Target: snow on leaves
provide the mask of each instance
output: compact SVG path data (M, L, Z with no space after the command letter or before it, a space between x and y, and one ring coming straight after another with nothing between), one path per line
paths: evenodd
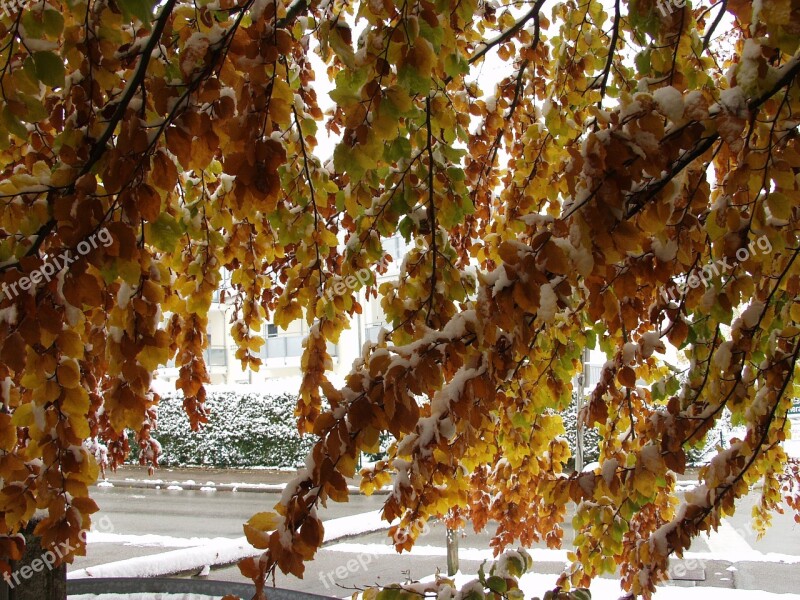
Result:
M19 553L17 534L37 508L49 511L39 530L49 544L75 537L95 507L87 498L98 467L82 442L100 437L117 465L129 451L126 430L133 429L144 456L156 460L157 395L151 391L152 371L174 358L191 427L207 423L206 315L224 270L230 271L231 330L242 366L258 369L264 320L283 326L303 317L309 325L297 411L299 429L318 436L304 471L284 495L274 517L262 514L247 525L266 555L242 567L262 587L276 568L299 575L322 541L317 505L346 499L359 452L375 448L383 431L397 438L389 458L362 475L365 490L392 483L383 514L411 533L397 549L409 549L418 520L444 516L452 524L498 522L493 544L498 553L515 542L561 545L566 502L577 503L575 558L558 583L566 589L619 566L630 593L650 596L672 553L682 553L696 534L716 526L754 482L763 481L756 522L765 525L783 493L796 508L796 476L782 448L800 352L798 244L797 17L783 0L679 8L662 16L654 0L613 4L538 1L521 10L494 1L240 2L44 1L0 17L0 283L32 282L24 294L0 299L0 513L0 541L10 558ZM598 469L569 476L562 418L585 347L599 345L608 358L580 420L596 427L603 439ZM340 390L328 381L328 346L359 312L361 286L380 300L392 332L366 349ZM675 474L726 411L747 429L744 438L717 452L684 504L673 502ZM361 276L341 294L327 293L344 277L386 270L384 240L396 234L415 242L396 280L377 285ZM114 241L82 255L46 282L34 276L49 259L75 247L104 227ZM728 264L701 286L691 286L690 274L708 264ZM490 84L477 77L489 56L508 68ZM668 343L686 355L688 367L678 372L662 359ZM337 139L330 160L317 150L320 124ZM773 251L738 256L756 240L766 239ZM737 18L722 40L718 31L724 9ZM332 83L327 99L318 98L323 77ZM315 71L312 53L326 66Z

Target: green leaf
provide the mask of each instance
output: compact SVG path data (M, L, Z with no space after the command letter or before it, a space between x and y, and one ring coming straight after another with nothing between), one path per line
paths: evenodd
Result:
M412 152L412 148L408 139L404 137L397 137L391 144L387 145L384 153L384 157L387 162L395 162L403 158L410 157Z
M413 221L409 217L405 217L400 220L398 226L398 230L401 234L406 242L410 241L411 234L413 227Z
M25 116L25 121L29 123L35 123L43 120L47 118L48 114L44 106L41 101L34 97L20 94L17 98L25 104L26 109Z
M444 65L445 71L447 75L454 78L461 74L465 74L469 72L469 64L461 54L448 54L445 58Z
M338 73L335 79L335 89L330 92L330 98L338 104L345 105L359 102L361 100L360 93L361 88L366 81L366 73L360 69L344 69Z
M7 105L3 110L2 116L8 132L13 134L22 139L27 139L28 135L28 131L21 121L13 114Z
M511 419L513 425L518 428L530 428L530 423L524 414L520 412L515 412Z
M510 556L508 560L508 573L512 576L518 578L525 572L525 566L522 561L522 559L516 556Z
M343 63L350 69L355 69L355 54L351 44L345 41L341 34L345 31L349 32L349 28L331 27L328 40L331 48Z
M648 50L638 53L634 59L637 69L640 74L649 73L651 69L650 54L649 48Z
M152 9L152 3L148 0L118 0L118 3L122 10L124 19L130 21L134 16L149 30L151 22L153 18Z
M496 576L490 576L486 582L486 587L492 591L501 594L505 593L507 589L507 582L503 578Z
M455 167L448 167L446 170L448 176L452 181L456 182L460 182L465 180L465 176L464 172L461 168Z
M404 590L398 587L387 587L380 591L376 596L376 600L401 600L404 595Z
M597 344L597 335L594 330L588 329L584 331L586 338L586 347L590 349L594 349Z
M167 213L162 213L155 222L149 224L147 237L151 244L161 251L168 252L174 251L178 241L183 232L183 228L179 222L171 215Z
M771 215L776 218L782 220L790 220L792 213L792 209L794 202L790 201L788 197L784 194L779 192L772 192L767 196L766 203Z
M432 84L431 78L421 74L415 67L408 65L403 65L398 72L398 81L399 85L411 94L427 94Z
M666 382L666 393L671 396L675 394L680 388L680 382L678 378L673 376L669 378Z
M64 86L65 76L65 67L61 58L53 52L47 51L40 51L33 54L36 76L44 84L54 88Z
M21 22L25 29L26 36L37 38L41 38L44 32L43 22L38 17L37 11L23 11Z
M351 183L356 183L361 180L364 174L365 170L360 164L352 149L341 143L340 142L334 150L334 165L337 171L349 173Z
M457 5L456 14L460 17L467 23L471 21L478 4L477 0L461 0Z
M42 14L44 31L47 36L52 38L56 38L63 32L64 26L64 18L58 10L45 10Z
M433 45L434 51L438 52L440 51L444 33L442 27L432 27L423 19L419 19L420 31L420 35L427 40Z

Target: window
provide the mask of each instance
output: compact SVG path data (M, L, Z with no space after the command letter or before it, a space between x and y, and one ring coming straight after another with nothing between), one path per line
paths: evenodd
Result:
M395 263L399 264L406 252L406 243L400 235L395 235L387 239L383 240L384 251L391 255Z
M586 364L585 368L587 380L584 387L590 388L594 388L600 379L600 375L602 370L602 365Z
M308 328L304 321L296 321L290 325L289 330L284 332L279 330L276 324L267 324L265 328L265 343L262 349L262 359L268 359L299 357L302 355L303 349L302 343L304 338L308 335ZM328 353L332 357L337 355L337 346L329 342L327 346Z
M386 324L382 321L366 324L365 331L365 336L367 340L374 343L378 341L378 337L379 333L382 328L386 327Z
M205 360L207 366L227 366L227 354L224 347L210 347L206 349L204 356Z
M204 352L204 359L207 366L227 366L227 353L225 347L217 345L218 346L213 345L211 336L209 334L208 339L208 346Z

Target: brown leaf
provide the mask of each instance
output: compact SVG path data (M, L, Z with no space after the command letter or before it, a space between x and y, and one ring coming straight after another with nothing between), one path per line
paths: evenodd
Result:
M143 184L137 188L136 192L137 206L142 218L146 221L152 222L156 220L161 212L161 197L151 185Z
M626 366L618 371L617 376L618 381L625 387L635 387L636 383L636 375L634 369L628 366Z
M26 346L24 341L19 332L15 331L3 341L0 351L0 361L5 364L18 373L22 371L26 363Z

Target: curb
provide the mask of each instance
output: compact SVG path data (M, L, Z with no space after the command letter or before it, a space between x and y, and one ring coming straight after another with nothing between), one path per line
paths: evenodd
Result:
M143 489L178 491L229 492L242 492L276 494L283 493L286 484L223 483L219 484L210 482L204 483L160 480L154 481L127 479L105 479L94 484L94 487L104 488ZM353 495L365 495L358 486L348 485L348 492ZM393 488L385 487L374 491L372 495L389 495Z

